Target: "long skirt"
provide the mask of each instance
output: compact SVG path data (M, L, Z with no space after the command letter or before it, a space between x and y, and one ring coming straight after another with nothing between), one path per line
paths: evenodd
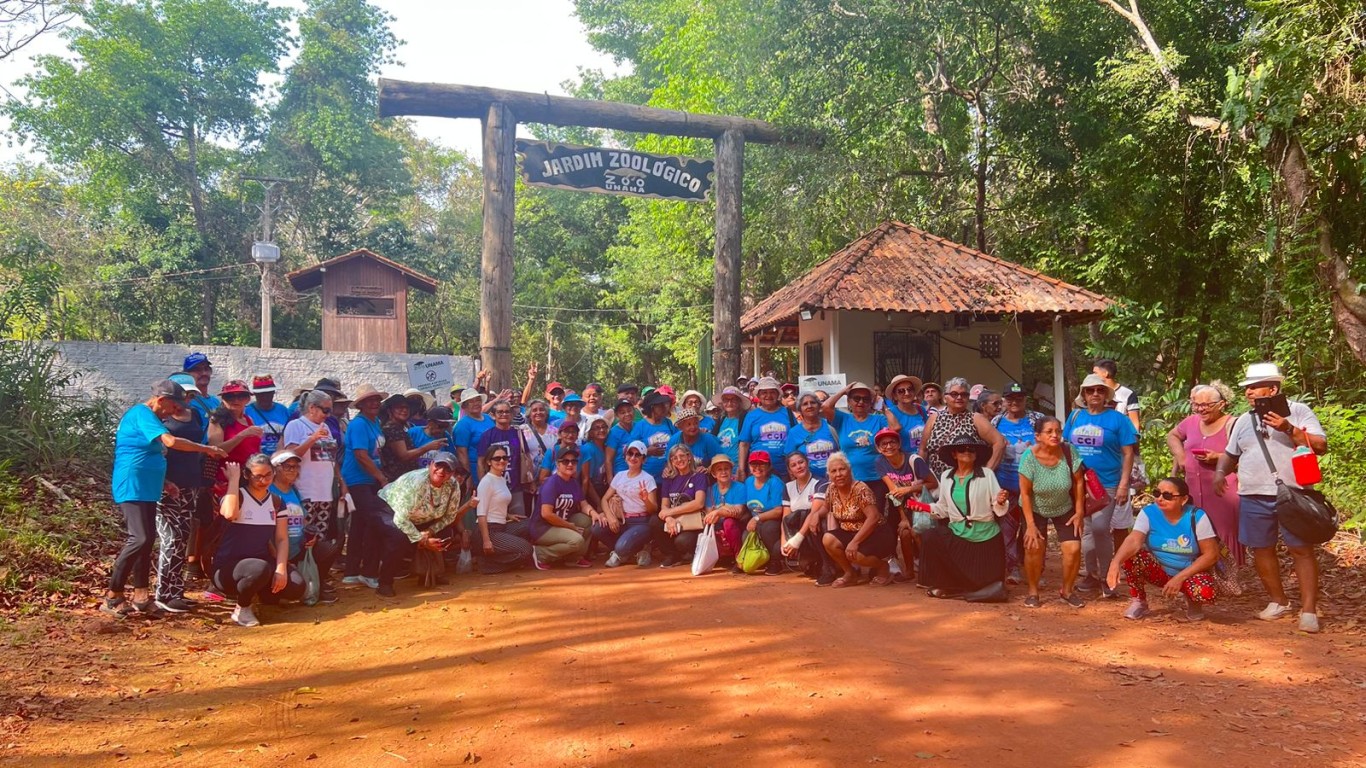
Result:
M973 592L1005 578L1005 555L1000 533L984 541L974 542L959 537L945 525L937 525L921 536L921 566L918 578L920 584L928 588L939 589L951 593Z

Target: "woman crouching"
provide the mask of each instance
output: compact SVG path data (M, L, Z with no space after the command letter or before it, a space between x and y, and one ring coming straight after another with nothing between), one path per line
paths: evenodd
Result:
M1148 505L1137 514L1134 526L1112 560L1107 579L1110 589L1116 589L1121 567L1130 588L1131 602L1123 615L1129 619L1140 619L1149 613L1146 586L1160 587L1164 596L1170 599L1182 594L1185 599L1185 612L1177 617L1191 622L1205 619L1202 605L1215 599L1215 583L1210 571L1219 559L1219 543L1209 516L1190 502L1189 488L1185 480L1173 476L1158 482L1155 502Z
M305 594L305 584L299 572L289 567L289 520L285 503L271 488L275 473L268 456L258 453L251 456L243 467L234 462L226 462L223 467L228 484L218 512L228 522L213 562L212 582L227 596L237 601L231 619L241 626L252 627L260 623L253 613L252 604L258 596L265 602L277 602L281 599L298 600ZM240 488L240 478L247 480L246 488Z
M854 480L848 457L842 452L836 452L827 459L828 487L825 499L835 524L822 538L825 550L843 574L833 582L832 588L858 585L860 577L855 567L865 569L871 574L870 583L880 586L890 585L891 581L887 559L893 555L897 542L896 534L892 526L885 523L870 488L863 482Z
M992 449L973 434L963 434L953 438L940 447L940 457L950 468L939 477L940 495L931 508L931 515L942 522L922 535L919 583L928 589L931 596L940 598L961 597L971 602L1002 602L1006 600L1004 547L998 519L1007 513L1009 497L1000 487L993 471L985 466Z

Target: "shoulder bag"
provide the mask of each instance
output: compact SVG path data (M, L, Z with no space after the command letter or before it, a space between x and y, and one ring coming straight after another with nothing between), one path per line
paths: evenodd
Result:
M1110 504L1111 500L1098 476L1095 471L1086 466L1084 462L1077 462L1083 472L1083 498L1084 514L1088 517L1102 510ZM1069 478L1073 473L1072 468L1074 464L1069 444L1064 441L1061 445L1069 473Z
M1293 488L1280 479L1260 428L1254 419L1251 426L1277 488L1275 510L1279 523L1298 538L1312 545L1322 544L1333 538L1337 532L1338 512L1320 491L1309 488Z

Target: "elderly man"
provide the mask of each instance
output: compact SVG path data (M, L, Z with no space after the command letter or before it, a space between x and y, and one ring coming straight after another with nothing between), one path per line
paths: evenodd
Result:
M1290 613L1290 604L1283 585L1275 549L1279 535L1292 556L1301 591L1300 630L1311 634L1320 631L1316 610L1320 576L1312 544L1303 541L1280 525L1276 510L1276 477L1291 487L1298 487L1290 460L1297 447L1307 447L1320 456L1327 451L1326 434L1318 418L1307 405L1280 398L1284 377L1275 363L1251 364L1241 385L1253 410L1236 419L1225 452L1219 459L1214 478L1216 494L1227 493L1227 474L1238 469L1239 541L1253 551L1255 568L1272 601L1257 616L1270 622ZM1259 432L1275 468L1268 466L1259 443Z
M383 488L378 494L393 509L392 526L412 543L433 552L442 552L454 542L462 549L468 548L470 541L469 532L464 529L462 519L465 512L474 507L476 501L472 498L461 504L461 483L455 479L457 474L465 472L454 455L445 451L434 452L429 466L405 473ZM452 539L443 539L437 534L454 524ZM445 576L437 576L437 583L446 584Z

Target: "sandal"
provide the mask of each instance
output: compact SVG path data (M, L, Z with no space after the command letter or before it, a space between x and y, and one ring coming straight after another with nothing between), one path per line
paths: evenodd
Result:
M954 596L945 590L937 588L933 588L928 590L927 594L931 597L939 599L949 599Z
M845 576L841 576L834 581L831 585L832 588L841 588L853 586L856 586L862 583L856 576L852 578Z
M120 619L136 612L136 610L131 602L122 597L114 598L104 597L99 606L99 611Z
M872 585L883 587L891 585L893 582L893 578L886 575L880 575L872 578L869 583Z

